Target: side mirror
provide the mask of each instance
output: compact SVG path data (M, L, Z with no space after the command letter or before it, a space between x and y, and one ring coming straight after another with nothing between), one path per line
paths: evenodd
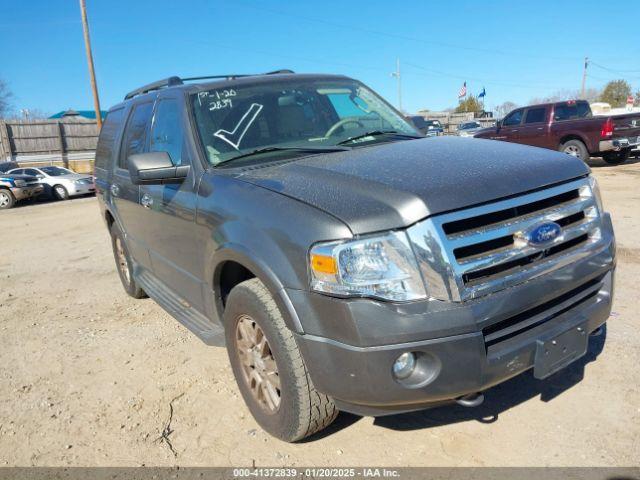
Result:
M128 167L132 183L136 185L147 184L181 183L187 176L190 168L189 165L173 165L170 157L168 153L163 151L158 151L139 154L135 154L128 157Z
M38 179L44 179L45 177L45 176L41 174L37 174L36 177Z

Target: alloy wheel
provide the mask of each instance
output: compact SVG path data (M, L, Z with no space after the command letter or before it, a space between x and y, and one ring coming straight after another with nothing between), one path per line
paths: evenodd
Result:
M0 192L0 208L6 207L10 203L10 199L9 195L5 192Z
M242 315L237 319L235 336L237 353L242 370L244 380L247 384L254 399L267 413L275 413L279 408L281 401L280 379L277 366L270 347L262 328L249 315Z
M569 145L564 149L564 153L580 158L580 151L578 147L574 145Z

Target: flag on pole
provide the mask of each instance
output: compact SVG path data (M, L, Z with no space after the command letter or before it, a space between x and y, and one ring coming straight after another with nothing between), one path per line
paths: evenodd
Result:
M463 84L463 85L459 91L458 96L458 98L462 98L466 96L467 92L466 80Z
M482 92L478 95L478 99L479 98L485 97L486 93L484 86Z

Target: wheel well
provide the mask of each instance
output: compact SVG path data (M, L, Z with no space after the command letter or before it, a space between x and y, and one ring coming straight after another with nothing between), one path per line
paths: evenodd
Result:
M571 140L575 140L579 141L584 144L586 149L586 144L582 138L576 135L567 135L560 140L560 144L558 145L562 146L565 143Z
M255 277L255 275L248 269L241 264L230 260L223 263L217 270L219 272L214 283L214 291L218 292L218 294L223 310L226 303L226 299L233 288L240 283L244 281Z
M105 214L105 219L107 223L109 229L110 229L114 222L114 218L110 212L110 211L107 210Z

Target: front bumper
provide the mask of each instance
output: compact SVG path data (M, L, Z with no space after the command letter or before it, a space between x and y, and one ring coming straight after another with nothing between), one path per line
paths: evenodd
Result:
M605 323L610 313L615 265L615 243L612 236L606 247L592 256L520 285L474 300L455 304L437 301L408 304L387 304L366 299L342 300L311 293L289 292L303 324L306 334L296 336L312 380L318 390L332 397L340 409L363 415L381 415L417 410L449 402L456 398L489 388L534 367L538 340L552 338L574 328L581 327L589 334ZM417 353L420 359L418 365L425 372L419 383L403 384L392 377L392 364L399 355L408 351ZM496 331L513 333L504 335L495 341Z
M74 196L91 194L95 193L95 185L91 183L92 184L72 184L69 188L68 192L70 196Z
M599 142L599 152L616 151L620 151L621 149L632 148L637 148L640 144L640 136L636 136L638 137L620 138L609 140L604 140Z
M20 187L15 187L11 188L11 191L14 196L16 200L20 200L37 197L43 192L44 187L41 185L34 186Z

